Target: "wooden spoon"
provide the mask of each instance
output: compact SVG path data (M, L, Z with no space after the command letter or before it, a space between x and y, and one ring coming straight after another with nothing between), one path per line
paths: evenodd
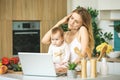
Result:
M83 58L83 57L79 49L77 48L79 47L75 47L74 50L77 55L81 58Z
M103 56L106 52L107 49L107 45L105 45L101 51L100 56L96 59L99 61Z
M77 52L77 55L81 58L83 58L83 56L77 46L76 48L75 46L74 50L76 54ZM86 49L86 53L87 53L89 59L91 59L91 53L90 48L87 47Z

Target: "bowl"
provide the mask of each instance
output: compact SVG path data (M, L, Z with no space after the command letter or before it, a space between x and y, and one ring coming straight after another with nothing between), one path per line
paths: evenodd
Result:
M110 53L106 55L111 58L116 58L120 56L120 51L112 51L114 52L110 52Z

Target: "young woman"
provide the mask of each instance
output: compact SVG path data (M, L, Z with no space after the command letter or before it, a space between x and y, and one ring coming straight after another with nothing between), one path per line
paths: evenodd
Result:
M71 54L71 58L70 60L71 62L75 62L81 60L79 59L80 57L74 52L76 51L73 49L77 47L80 51L79 55L80 53L83 57L87 57L88 56L87 51L86 49L89 48L90 52L89 54L91 55L94 47L94 42L92 30L92 26L91 17L87 10L85 8L81 7L78 7L80 8L75 9L72 13L66 16L62 19L54 26L46 33L42 40L42 43L45 44L50 44L51 40L51 31L53 28L57 27L62 24L68 24L69 31L68 29L67 33L66 31L64 37L66 43L70 44L69 45L70 50Z

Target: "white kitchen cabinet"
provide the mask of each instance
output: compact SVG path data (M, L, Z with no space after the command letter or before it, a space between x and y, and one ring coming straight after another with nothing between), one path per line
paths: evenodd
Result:
M108 73L111 74L119 74L120 76L120 63L118 62L108 62Z
M108 68L108 74L115 74L120 75L120 62L107 62ZM100 70L101 62L97 62L97 72L100 73Z
M98 6L99 10L120 10L120 0L98 0Z
M120 0L98 0L98 9L100 12L100 19L105 20L120 20L120 3L119 5L120 1Z

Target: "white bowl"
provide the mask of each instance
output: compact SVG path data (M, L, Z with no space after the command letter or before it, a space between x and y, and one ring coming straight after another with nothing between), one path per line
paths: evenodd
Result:
M120 56L120 51L112 51L114 52L110 52L110 53L106 55L111 58L116 58Z

